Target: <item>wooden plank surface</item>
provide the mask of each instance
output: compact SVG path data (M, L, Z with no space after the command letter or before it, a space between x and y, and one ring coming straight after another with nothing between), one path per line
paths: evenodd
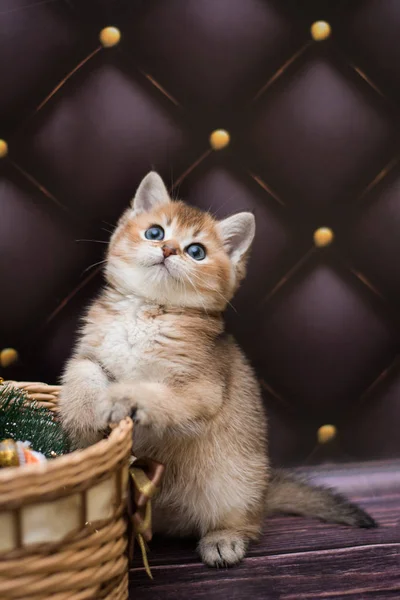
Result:
M201 564L195 550L197 541L156 538L151 542L149 558L154 578L151 582L143 571L138 551L130 575L130 598L141 600L276 600L317 600L321 599L370 600L389 598L400 600L400 490L396 484L392 489L386 485L381 489L375 486L369 487L350 496L364 507L379 523L380 527L371 531L321 523L315 520L296 517L277 517L266 520L264 533L260 542L251 546L247 558L240 566L230 569L212 570Z
M297 517L284 516L271 518L266 520L262 539L257 544L252 544L249 550L249 556L266 556L285 553L346 547L400 542L400 495L392 496L388 495L377 498L364 499L362 505L379 522L379 528L370 530L357 529L338 525L322 523L316 520ZM149 558L151 565L164 565L197 562L196 541L156 537L150 544ZM140 557L137 552L133 566L140 568Z
M227 570L211 570L198 563L163 566L153 568L154 581L149 582L143 572L130 574L131 599L150 600L214 600L277 599L281 600L345 598L351 599L387 597L400 599L400 544L383 544L375 546L364 546L327 550L319 550L276 555L249 557L241 566Z

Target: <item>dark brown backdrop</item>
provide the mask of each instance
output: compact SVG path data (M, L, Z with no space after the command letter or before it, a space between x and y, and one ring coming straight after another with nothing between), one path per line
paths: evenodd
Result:
M271 448L276 463L317 461L323 458L379 458L400 456L400 388L398 308L400 297L400 186L398 119L400 94L400 3L396 0L333 1L213 0L53 0L3 0L0 4L0 136L9 143L9 155L0 161L0 282L0 346L18 349L20 364L1 371L6 378L56 380L71 348L80 312L102 283L94 263L102 260L105 245L83 239L107 240L108 231L129 201L142 175L155 167L180 196L221 216L240 210L253 210L257 219L257 235L247 280L228 316L229 323L259 371L270 416ZM99 31L110 24L121 28L122 42L110 50L99 46ZM231 133L231 145L218 153L209 149L208 138L213 129L223 127ZM326 42L313 42L308 31L312 22L322 18L330 22L333 34ZM327 249L315 249L312 232L322 225L332 227L336 241ZM316 430L326 422L338 427L338 438L330 446L316 447Z

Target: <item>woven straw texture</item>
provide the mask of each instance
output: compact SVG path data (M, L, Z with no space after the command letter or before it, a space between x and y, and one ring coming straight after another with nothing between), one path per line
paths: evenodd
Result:
M41 464L10 468L0 471L0 519L2 524L8 523L5 519L10 517L14 526L15 546L9 551L0 553L0 600L88 600L126 600L128 596L128 569L125 511L126 499L126 476L132 443L132 423L130 419L126 419L113 429L109 437L90 447ZM26 511L40 509L69 498L79 500L79 526L56 542L40 543L28 543ZM12 383L27 390L30 398L56 412L60 387L37 383ZM88 520L89 510L101 511L96 505L97 491L106 483L111 481L112 500L106 518L98 520ZM98 497L101 506L100 491Z

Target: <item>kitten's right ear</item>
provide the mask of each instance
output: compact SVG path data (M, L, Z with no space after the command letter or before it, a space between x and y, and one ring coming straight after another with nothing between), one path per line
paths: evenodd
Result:
M149 212L159 205L170 202L170 198L168 192L162 179L155 171L150 171L141 182L133 199L131 205L135 212Z

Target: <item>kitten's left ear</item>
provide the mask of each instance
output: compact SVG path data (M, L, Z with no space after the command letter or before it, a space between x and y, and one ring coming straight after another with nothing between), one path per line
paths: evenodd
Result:
M224 246L232 261L237 264L250 247L255 235L255 219L253 214L248 212L243 212L231 216L219 222L217 228L220 234L224 244Z
M157 206L166 203L170 202L170 198L168 192L162 179L155 171L150 171L141 182L132 201L132 208L138 212L149 212Z

